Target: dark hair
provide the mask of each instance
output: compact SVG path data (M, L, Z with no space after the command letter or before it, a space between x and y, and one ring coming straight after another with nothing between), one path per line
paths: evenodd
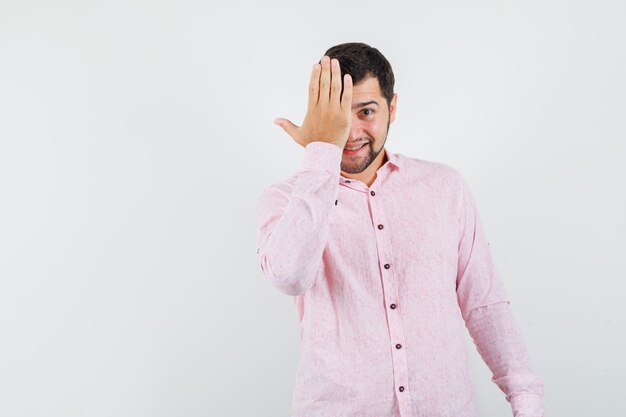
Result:
M341 70L342 80L345 73L350 74L354 85L366 78L372 76L376 77L378 81L382 95L386 100L389 107L394 93L394 75L390 64L386 58L376 49L364 43L344 43L332 47L326 51L325 55L339 60Z

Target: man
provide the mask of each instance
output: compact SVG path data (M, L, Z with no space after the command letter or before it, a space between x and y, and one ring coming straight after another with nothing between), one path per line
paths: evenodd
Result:
M311 71L307 113L301 127L281 117L275 121L306 151L300 169L288 180L264 189L257 208L257 256L264 276L281 292L293 296L301 326L301 353L292 405L294 417L475 417L474 389L467 360L463 326L467 328L478 350L493 374L492 380L505 394L515 417L543 417L543 381L531 371L527 351L504 288L495 268L472 193L462 175L449 165L387 152L384 147L390 123L394 121L397 102L391 65L378 50L362 43L347 43L330 48Z

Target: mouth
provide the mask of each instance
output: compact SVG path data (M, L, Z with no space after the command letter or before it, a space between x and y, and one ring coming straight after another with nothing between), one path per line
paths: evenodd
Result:
M352 150L347 149L349 148L353 148L352 146L344 148L343 150L343 154L348 155L350 156L359 154L367 148L368 142L364 142L366 143L361 144L361 146L356 149Z

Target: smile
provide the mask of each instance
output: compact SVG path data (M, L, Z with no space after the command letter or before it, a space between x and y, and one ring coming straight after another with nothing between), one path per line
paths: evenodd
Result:
M361 151L362 150L366 148L366 145L369 143L364 143L359 147L353 150L347 149L349 148L344 148L343 153L347 155L355 155Z

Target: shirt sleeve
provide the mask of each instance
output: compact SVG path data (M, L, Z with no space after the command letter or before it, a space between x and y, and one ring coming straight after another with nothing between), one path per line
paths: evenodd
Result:
M492 372L492 380L505 395L506 400L510 403L514 417L543 417L543 391L544 387L542 379L532 372L528 353L519 326L512 313L508 296L494 264L473 195L465 179L461 176L463 200L460 220L459 261L457 279L457 297L466 326L480 355Z
M319 141L314 141L307 144L303 161L300 168L290 181L285 183L275 184L263 190L256 209L257 229L257 256L262 272L277 289L288 295L299 295L311 288L321 262L329 231L330 215L338 194L342 149L335 144Z

